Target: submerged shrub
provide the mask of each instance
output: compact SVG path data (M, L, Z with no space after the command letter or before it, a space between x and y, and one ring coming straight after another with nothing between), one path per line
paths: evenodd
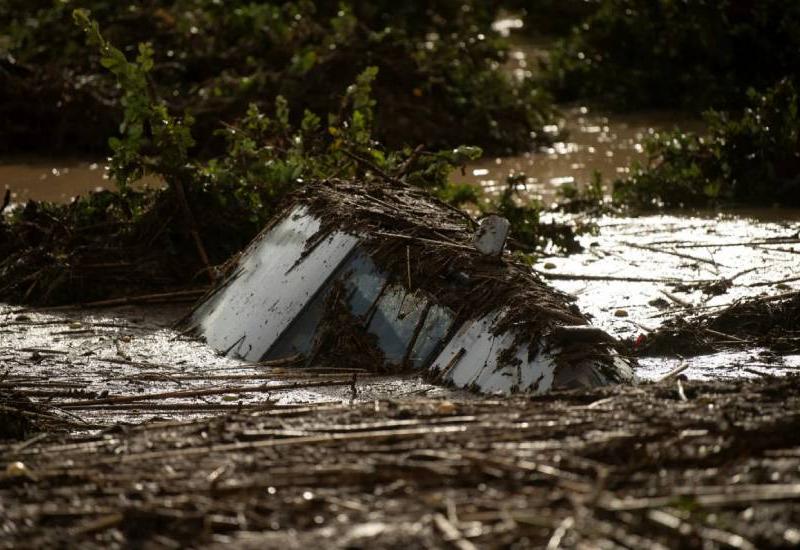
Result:
M677 132L657 135L645 145L651 161L645 166L635 166L629 178L614 183L614 200L640 207L666 206L671 207L705 207L719 204L800 206L800 96L795 85L789 80L783 80L763 93L751 91L747 94L749 105L741 115L731 115L725 112L709 111L705 116L709 129L709 136Z
M736 0L696 0L685 2L670 0L602 0L599 10L574 28L570 36L560 42L553 52L546 75L550 87L562 101L582 98L595 99L620 109L661 107L682 108L699 111L709 108L740 108L747 88L764 89L785 76L796 75L800 62L800 3L789 0L763 0L748 2Z
M380 69L372 90L380 108L375 114L375 136L393 148L424 143L430 147L453 147L464 142L476 143L493 152L503 153L527 148L551 115L550 99L531 83L514 82L500 69L506 58L504 41L490 28L495 11L477 0L437 0L433 2L409 2L348 0L341 2L284 1L263 3L240 0L153 0L148 2L95 0L56 2L49 0L7 0L0 5L0 120L5 121L0 150L102 150L106 136L114 132L120 121L120 87L100 68L98 53L86 47L80 32L69 25L72 8L88 8L108 38L128 56L134 55L140 43L148 43L152 54L151 89L172 111L185 112L195 118L194 135L204 155L218 154L223 145L213 137L220 120L230 122L244 115L251 102L265 110L278 94L288 98L298 114L307 109L319 113L336 112L347 85L370 65Z

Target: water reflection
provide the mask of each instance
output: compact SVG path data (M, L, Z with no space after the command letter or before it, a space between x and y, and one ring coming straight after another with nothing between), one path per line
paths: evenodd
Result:
M627 174L633 162L647 163L647 158L644 147L645 138L658 132L679 128L685 131L702 131L702 122L680 114L657 112L607 116L591 113L587 106L572 106L564 109L564 118L556 125L545 127L545 131L557 136L563 129L568 132L568 139L515 157L485 158L469 165L464 175L459 171L453 174L455 182L479 185L489 194L498 195L504 187L506 176L522 173L526 174L525 189L527 195L548 204L558 199L558 189L565 185L584 186L590 182L595 171L599 172L607 182Z
M668 319L718 311L737 300L800 290L800 237L800 210L740 211L736 215L682 212L678 215L653 215L638 217L603 217L597 220L598 234L580 237L585 248L582 253L567 256L540 258L534 267L553 286L574 296L580 309L591 316L593 324L620 338L633 338L650 333ZM742 350L687 359L690 378L711 378L735 376L752 376L752 368L761 369L763 362L759 357L759 349ZM644 378L657 378L677 366L678 359L652 358L643 361L644 369L638 373ZM795 370L800 364L800 357L796 356L770 362L772 375ZM720 293L705 291L702 282L711 282L730 281L730 288Z

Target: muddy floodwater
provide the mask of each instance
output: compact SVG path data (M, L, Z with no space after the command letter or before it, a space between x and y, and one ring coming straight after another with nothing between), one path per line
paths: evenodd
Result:
M599 234L581 237L584 252L567 256L542 258L533 267L554 286L575 296L579 307L593 317L593 323L620 338L637 338L652 333L666 320L695 313L713 313L739 299L787 293L800 288L800 211L781 211L777 221L775 212L730 214L656 215L633 218L605 217L598 220ZM725 352L688 358L640 358L639 376L645 379L657 379L683 362L688 363L687 376L697 379L714 379L782 374L800 368L800 356L777 356L762 349L754 348L746 351ZM730 289L721 294L708 294L698 287L723 280L731 281Z
M287 408L328 403L360 402L389 397L470 397L466 394L433 386L414 376L378 376L358 370L294 370L287 366L255 364L220 357L204 344L191 340L170 327L188 309L190 304L92 311L72 310L31 311L0 304L0 367L4 383L38 399L53 399L88 425L215 414L245 407ZM696 312L712 312L741 298L800 290L800 211L766 210L755 212L697 212L597 219L597 232L579 237L585 251L568 256L556 255L539 258L534 267L552 285L575 296L580 308L592 316L594 323L618 337L635 339L658 328L664 321ZM563 185L585 185L597 170L608 180L624 174L632 161L645 162L642 141L649 134L674 127L700 127L673 115L603 116L578 105L565 109L565 120L547 131L568 131L570 136L542 150L510 158L488 158L475 163L456 179L480 186L490 193L498 193L508 173L525 173L524 193L547 204L556 200ZM107 186L103 162L50 162L0 163L0 188L11 188L13 202L20 203L30 198L60 201ZM689 379L751 378L800 370L800 356L780 356L755 347L690 358L642 358L638 374L642 380L655 380L685 363ZM710 296L698 288L701 282L731 281L728 292Z
M35 159L0 159L0 192L10 191L11 205L23 204L30 199L57 202L69 202L76 196L107 189L112 185L109 179L106 162L102 159L94 160L76 160L72 159L52 161L37 158ZM145 177L139 184L143 186L160 186L160 181L154 177Z
M644 148L644 140L655 133L679 128L685 131L702 131L703 125L698 121L676 113L644 113L607 116L593 113L586 106L570 106L563 109L564 117L555 124L544 128L554 140L552 145L511 157L486 157L472 164L463 171L454 173L454 181L478 185L491 195L499 195L504 188L507 175L526 175L522 193L547 205L557 201L566 186L582 187L588 184L596 171L608 182L628 174L632 163L646 164L648 160Z
M186 307L161 306L135 307L107 310L27 311L0 304L0 364L2 368L2 387L12 387L30 397L44 400L56 398L62 409L76 414L80 421L94 425L121 422L139 422L155 418L192 417L261 406L266 409L296 408L312 404L372 401L387 398L453 396L469 399L469 394L432 386L413 376L380 376L358 369L294 369L273 364L258 364L222 357L206 345L184 336L170 326L186 312ZM150 398L142 400L143 394L150 394Z

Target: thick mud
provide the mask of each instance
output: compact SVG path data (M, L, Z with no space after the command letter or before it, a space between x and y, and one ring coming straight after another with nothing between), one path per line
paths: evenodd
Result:
M534 397L471 400L414 399L229 413L212 419L119 426L93 434L40 434L20 443L0 443L0 503L0 548L78 547L83 548L416 548L700 548L796 548L800 542L800 378L792 376L749 382L668 382L641 387L620 386Z
M307 404L359 402L391 397L458 396L468 398L468 394L430 385L413 376L376 376L362 369L293 369L290 362L255 364L223 357L207 346L170 328L187 311L187 307L165 306L131 307L115 310L27 311L0 305L0 388L13 389L22 397L58 406L58 410L72 412L75 420L91 427L121 423L136 423L157 418L189 418L244 410L295 407Z

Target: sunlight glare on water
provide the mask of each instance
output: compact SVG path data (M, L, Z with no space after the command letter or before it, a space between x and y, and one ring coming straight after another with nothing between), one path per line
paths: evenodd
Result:
M564 109L565 117L556 125L545 127L545 131L558 136L561 130L568 131L568 139L513 157L485 158L469 165L463 176L459 170L453 173L454 182L480 185L488 194L497 195L503 191L507 175L526 174L525 187L526 195L549 205L558 199L559 187L568 184L580 187L591 183L594 171L599 172L607 183L628 173L633 162L648 163L643 141L649 135L679 127L685 131L698 131L702 129L702 123L674 113L644 113L633 115L616 115L612 117L592 114L586 106L575 106Z
M575 297L580 310L590 315L593 323L619 338L635 338L647 335L669 319L690 317L700 313L714 313L737 300L800 291L800 210L780 210L731 214L707 213L629 217L603 217L597 220L598 233L579 238L585 250L578 254L541 257L534 266L549 284ZM800 360L797 356L763 358L763 350L753 348L688 358L687 376L698 379L740 377L797 372ZM680 358L644 358L639 375L646 379L656 379L680 365ZM731 281L731 287L718 295L702 290L702 284L723 281Z

